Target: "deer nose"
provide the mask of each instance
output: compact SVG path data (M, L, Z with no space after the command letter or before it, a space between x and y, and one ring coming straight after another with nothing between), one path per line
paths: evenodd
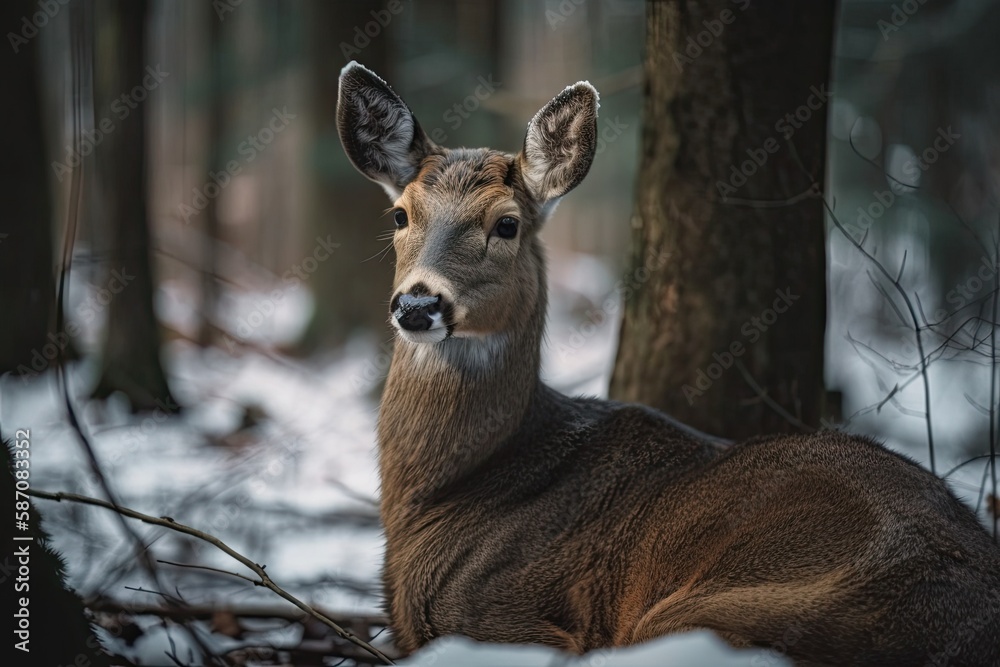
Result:
M424 331L430 329L434 322L434 315L438 315L441 311L441 296L402 294L392 301L392 313L401 327L409 331Z

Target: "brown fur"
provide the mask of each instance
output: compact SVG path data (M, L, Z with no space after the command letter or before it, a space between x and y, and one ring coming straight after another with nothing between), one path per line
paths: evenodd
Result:
M379 414L379 457L386 538L385 591L397 644L406 652L447 633L489 641L547 644L578 653L606 646L623 646L680 630L709 627L736 646L778 646L803 664L851 665L1000 664L1000 552L972 514L937 477L868 439L834 432L771 437L725 446L692 433L656 411L641 406L562 396L539 381L539 361L546 307L545 266L537 231L555 196L589 164L587 145L563 146L552 153L587 164L561 164L533 181L525 178L528 158L484 150L451 150L423 145L415 165L391 168L391 174L414 173L395 202L409 214L410 225L396 233L396 292L422 280L453 300L452 336L435 344L398 339ZM517 215L522 225L515 240L489 235L498 215ZM554 125L542 111L547 141L587 142L578 129L553 138ZM561 118L573 104L590 109L585 93L556 105ZM363 78L366 73L345 69L344 77ZM374 181L381 174L358 165ZM413 144L424 141L418 125Z

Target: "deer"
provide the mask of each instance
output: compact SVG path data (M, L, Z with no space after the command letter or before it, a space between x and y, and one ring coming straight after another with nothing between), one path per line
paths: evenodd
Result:
M388 318L396 339L376 421L381 509L386 544L382 581L389 623L399 650L408 654L438 637L460 634L478 641L541 644L578 654L601 648L628 646L673 633L708 628L734 647L780 646L789 658L803 665L1000 665L1000 551L978 519L937 476L870 438L836 431L764 436L733 443L705 435L647 406L559 394L540 379L541 350L547 305L546 261L539 233L561 198L581 183L595 159L599 94L587 81L566 87L529 121L521 150L515 154L484 148L445 148L431 141L409 108L381 77L353 61L340 72L336 126L346 155L358 172L383 188L391 199L395 266Z

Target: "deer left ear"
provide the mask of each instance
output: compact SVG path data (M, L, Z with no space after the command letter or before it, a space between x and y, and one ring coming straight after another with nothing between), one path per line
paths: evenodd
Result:
M408 183L415 178L424 157L440 150L424 133L412 112L383 79L353 60L343 68L340 76L337 113L338 132L346 153L353 164L363 175L382 185L392 199L397 198Z
M589 171L595 154L597 141L597 114L599 106L599 94L589 82L579 82L567 88L542 108L529 123L523 149L518 157L521 172L530 192L537 201L546 203L563 196L579 184Z

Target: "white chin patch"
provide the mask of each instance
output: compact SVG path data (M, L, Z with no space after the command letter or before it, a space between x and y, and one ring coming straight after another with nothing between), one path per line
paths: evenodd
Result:
M448 330L443 320L441 313L436 313L431 316L432 323L430 329L419 331L413 331L402 328L395 317L392 318L392 323L400 337L409 342L419 344L429 344L441 342L448 337Z

